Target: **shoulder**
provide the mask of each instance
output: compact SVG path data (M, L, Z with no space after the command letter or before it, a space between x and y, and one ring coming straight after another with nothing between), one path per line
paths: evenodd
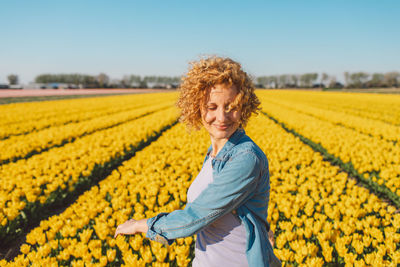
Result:
M267 158L265 154L261 149L250 137L245 134L239 139L239 140L235 146L233 146L229 154L229 158L232 160L236 159L241 160L245 160L243 159L257 161L258 163L263 165L268 163L267 162Z

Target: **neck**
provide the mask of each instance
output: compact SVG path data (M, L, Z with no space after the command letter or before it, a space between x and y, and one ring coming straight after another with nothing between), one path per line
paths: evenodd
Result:
M216 156L223 147L228 140L229 139L218 139L216 140L211 137L212 149L211 155L214 157Z

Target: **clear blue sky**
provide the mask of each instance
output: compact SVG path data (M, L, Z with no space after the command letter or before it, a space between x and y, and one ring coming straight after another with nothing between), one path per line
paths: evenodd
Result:
M121 78L125 74L152 75L180 75L187 70L188 62L197 59L199 55L214 54L231 57L241 62L246 71L255 76L278 74L298 74L308 72L324 72L336 76L340 80L344 71L386 72L400 69L400 0L379 0L342 1L338 0L300 1L178 1L174 0L164 1L74 1L34 1L0 1L0 82L7 82L7 75L13 73L18 74L23 84L32 81L36 75L43 73L82 73L94 75L104 71L112 78Z

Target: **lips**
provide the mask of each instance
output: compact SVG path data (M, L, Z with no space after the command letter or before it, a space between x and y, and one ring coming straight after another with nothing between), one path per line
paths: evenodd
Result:
M217 129L222 130L227 130L225 129L229 128L230 125L214 125Z

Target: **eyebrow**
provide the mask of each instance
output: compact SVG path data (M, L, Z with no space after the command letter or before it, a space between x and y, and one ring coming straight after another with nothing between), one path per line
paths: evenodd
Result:
M218 105L216 103L213 102L205 104L208 106L213 105ZM232 102L228 103L226 103L225 106L228 106L232 104Z

